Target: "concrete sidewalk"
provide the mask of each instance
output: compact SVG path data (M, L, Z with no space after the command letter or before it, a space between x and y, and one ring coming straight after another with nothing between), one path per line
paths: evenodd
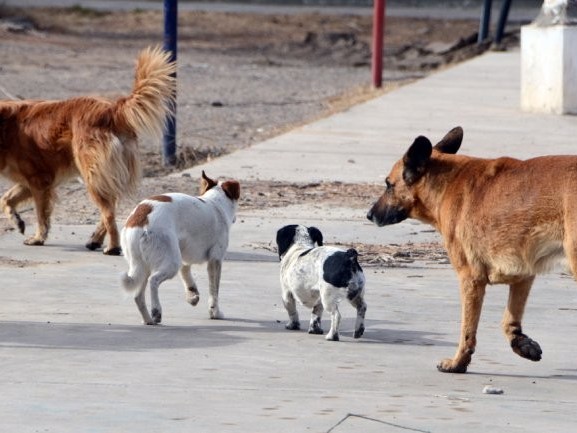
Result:
M11 232L0 237L3 304L0 310L0 432L236 432L240 433L351 432L573 432L577 421L577 350L573 339L577 332L577 287L571 277L558 273L538 278L526 314L525 329L544 349L543 361L534 364L513 354L501 333L500 321L507 294L502 287L489 288L479 330L477 351L467 375L438 374L435 363L454 354L459 330L459 301L456 277L448 265L414 262L400 268L367 268L367 330L362 339L353 341L354 309L343 303L342 342L326 342L322 337L284 330L286 315L280 297L277 256L272 251L254 247L272 243L277 229L287 223L300 222L321 227L328 241L387 244L439 239L428 227L409 221L382 230L365 221L365 210L349 209L345 197L340 208L296 204L283 209L240 212L233 230L221 288L221 305L227 320L210 321L206 310L207 280L203 266L194 268L203 300L195 309L186 304L178 279L165 283L161 290L164 326L140 326L136 306L119 289L119 273L126 268L123 259L85 251L82 245L93 228L86 226L55 226L49 244L41 248L23 247L21 236ZM418 134L428 135L434 142L455 125L464 126L465 138L462 153L484 156L510 155L522 158L547 153L575 153L576 122L574 118L526 114L519 111L519 53L490 53L427 78L344 112L188 171L194 177L204 168L212 175L249 179L299 181L383 182L383 176ZM504 395L482 394L485 384L504 389ZM309 312L300 308L302 322L308 321Z
M464 139L460 153L486 157L510 156L524 158L551 153L572 154L576 152L577 121L574 117L525 113L520 111L520 53L516 52L493 52L435 74L348 110L251 147L220 158L206 166L198 166L188 171L194 177L200 176L201 169L242 179L297 181L312 181L371 182L384 181L384 176L395 161L401 157L417 135L426 135L434 143L453 127L459 125L464 128Z

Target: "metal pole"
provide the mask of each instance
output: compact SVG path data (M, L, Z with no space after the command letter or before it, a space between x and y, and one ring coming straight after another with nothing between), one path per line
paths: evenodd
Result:
M491 12L492 0L484 0L484 4L480 22L478 37L478 44L482 43L488 36L490 21L491 16Z
M495 44L500 44L504 33L504 29L507 22L511 3L512 0L504 0L501 9L495 37Z
M177 57L177 18L178 14L177 5L177 0L164 0L164 49L171 53L171 61L176 61ZM176 164L176 101L173 107L173 114L168 116L166 128L163 139L163 156L164 164L168 166L172 166ZM176 78L176 71L173 76Z
M374 87L379 88L382 86L383 58L383 46L384 24L386 0L374 0L373 22L372 59L372 82Z

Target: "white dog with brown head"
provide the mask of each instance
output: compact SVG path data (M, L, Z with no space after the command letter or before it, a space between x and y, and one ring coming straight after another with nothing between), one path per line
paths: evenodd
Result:
M154 196L144 200L129 215L121 234L121 245L130 269L122 277L122 284L127 291L135 291L135 301L145 324L152 325L160 323L162 318L162 311L158 295L159 285L164 281L173 277L179 272L185 287L186 300L193 306L199 302L199 292L191 273L191 264L207 263L209 282L209 315L211 319L223 318L218 306L218 299L222 262L228 246L230 228L234 221L240 193L240 184L234 180L218 182L211 179L202 171L200 195L196 197L180 193L170 193ZM145 290L148 283L150 287L152 308L150 314L147 309L145 298Z

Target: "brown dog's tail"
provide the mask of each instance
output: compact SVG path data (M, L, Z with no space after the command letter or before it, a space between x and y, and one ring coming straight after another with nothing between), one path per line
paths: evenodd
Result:
M132 93L125 97L118 99L116 103L117 119L125 121L136 136L140 137L145 135L155 139L161 138L168 114L174 109L176 83L175 79L176 63L170 61L170 54L159 47L149 47L140 53L137 62Z
M108 203L114 203L117 198L135 193L139 183L141 171L138 144L138 139L146 136L160 141L168 114L172 112L175 102L175 93L176 83L175 79L176 63L170 61L170 54L158 47L144 49L138 57L133 88L130 95L119 98L111 103L98 99L83 100L84 104L79 111L85 119L80 125L88 123L100 126L100 128L78 128L76 134L78 138L75 148L75 156L77 164L91 194L97 201L104 199Z

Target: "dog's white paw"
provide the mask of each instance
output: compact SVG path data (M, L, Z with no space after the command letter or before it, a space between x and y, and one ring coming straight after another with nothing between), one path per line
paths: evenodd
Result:
M321 324L320 318L317 317L317 318L312 321L311 322L308 331L309 334L313 334L320 335L324 334L324 330L322 329Z
M122 255L122 251L120 247L118 245L117 247L107 248L106 247L103 251L103 254L108 255L114 256L118 256Z
M209 310L209 315L210 319L219 320L225 319L224 318L224 314L216 307L210 307Z
M193 306L196 306L199 302L200 298L198 294L192 294L187 298L187 302Z

